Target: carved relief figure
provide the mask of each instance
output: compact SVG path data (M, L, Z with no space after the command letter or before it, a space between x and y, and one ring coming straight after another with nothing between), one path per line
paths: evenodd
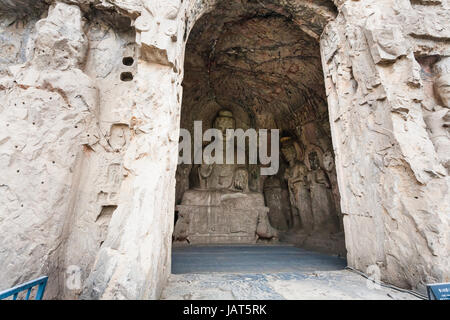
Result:
M249 190L248 185L248 174L247 170L241 168L237 170L236 170L235 174L234 185L234 189L239 191L246 192Z
M288 228L291 223L290 208L286 206L286 203L289 202L289 195L285 195L279 178L275 176L271 176L265 180L264 185L264 194L266 203L270 210L269 213L269 218L270 224L279 230L287 231Z
M109 144L113 150L113 151L118 152L124 149L129 141L129 137L130 133L128 125L124 124L114 124L111 126L110 133Z
M288 183L291 206L292 214L292 223L291 228L296 230L301 229L307 232L313 231L313 220L311 204L311 198L308 185L307 176L307 167L297 159L297 153L292 138L286 137L281 139L282 146L281 150L283 155L289 164L289 168L285 171L285 178Z
M434 70L437 75L434 85L436 96L441 105L435 105L432 111L427 114L424 118L428 128L430 138L434 145L438 156L443 166L448 170L450 169L450 99L450 57L446 57L434 65Z
M141 45L142 50L141 54L145 60L165 65L174 65L175 57L176 53L174 44L177 42L177 24L176 19L180 10L181 0L164 0L160 1L146 0L142 0L143 9L140 16L135 20L135 27L138 32L136 42Z
M328 172L332 172L334 169L334 160L333 155L331 151L328 151L324 153L323 158L323 168Z
M178 204L180 203L184 192L188 190L190 186L189 180L189 176L192 166L193 165L187 164L181 164L177 166L176 175L176 190L175 203Z
M440 75L436 80L435 87L436 85L436 92L441 102L441 105L448 110L450 109L450 57L444 57L435 66L436 72Z
M314 221L314 230L319 231L328 231L332 232L337 231L337 217L334 211L333 198L331 192L331 185L325 172L320 165L319 150L313 149L307 153L307 161L310 171L307 176L310 188Z
M323 168L326 172L329 180L331 184L331 188L334 202L335 211L338 217L340 231L343 231L343 221L340 209L340 198L336 172L334 158L332 151L326 151L323 155Z

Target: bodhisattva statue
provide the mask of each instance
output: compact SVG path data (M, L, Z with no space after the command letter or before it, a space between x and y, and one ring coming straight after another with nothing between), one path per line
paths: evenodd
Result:
M272 226L281 231L287 231L291 225L291 212L289 202L289 194L287 189L283 188L280 179L276 176L271 176L264 180L264 193L266 204L270 208L269 215L269 220Z
M175 199L175 203L178 204L181 202L184 192L188 190L190 185L189 179L189 175L192 168L192 164L181 164L177 166L176 175L176 188Z
M222 140L224 147L223 155L224 159L223 164L213 163L206 161L198 167L199 186L185 192L181 204L177 206L179 214L179 219L175 227L174 236L175 240L186 240L192 243L227 243L231 242L244 243L254 242L260 239L271 239L276 238L277 233L275 229L270 226L268 215L269 208L265 207L263 194L259 192L249 192L249 185L248 164L226 164L226 129L235 129L235 121L231 112L227 110L221 110L214 122L214 127L222 132Z
M339 223L339 230L342 231L344 230L343 225L343 219L342 214L340 210L340 196L338 186L337 177L334 159L333 152L331 151L326 151L323 155L323 168L328 175L329 180L331 184L331 188L335 207L335 211L338 217Z
M289 137L285 137L281 139L282 148L281 149L282 153L289 165L285 172L285 178L288 183L292 214L292 224L291 228L295 230L301 230L309 234L313 229L313 221L311 202L311 198L307 178L307 168L304 163L299 161L297 157L297 152L295 148L293 140Z
M445 57L441 61L437 62L434 68L435 72L438 76L434 84L436 95L441 105L434 106L433 111L426 116L424 118L428 128L431 140L435 146L436 152L443 166L448 170L450 170L450 93L450 57Z
M307 178L309 183L312 203L312 209L314 220L314 230L317 232L328 232L333 233L338 231L339 224L337 220L337 217L333 203L333 197L331 191L331 185L325 172L321 167L318 152L314 150L307 154L307 158L309 165L310 172L308 174Z

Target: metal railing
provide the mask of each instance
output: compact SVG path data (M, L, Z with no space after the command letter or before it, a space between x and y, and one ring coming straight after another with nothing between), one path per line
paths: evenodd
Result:
M11 296L14 298L11 300L17 300L19 293L23 291L27 290L27 292L24 300L29 300L31 293L33 288L37 286L37 290L35 300L42 300L48 279L47 275L39 278L22 284L6 290L0 292L0 301Z

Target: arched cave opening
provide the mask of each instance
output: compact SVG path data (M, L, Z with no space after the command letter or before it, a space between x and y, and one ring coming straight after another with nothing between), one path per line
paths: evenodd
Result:
M176 211L173 244L227 244L288 243L308 249L345 256L344 235L325 90L321 63L319 41L303 30L289 13L250 1L239 2L230 0L218 5L214 10L202 16L194 25L186 45L181 126L194 137L194 121L201 121L203 133L210 128L256 129L279 129L279 170L275 175L261 176L262 163L248 164L233 165L179 164L176 175ZM196 150L192 140L192 153ZM269 135L269 146L273 143ZM203 142L204 149L209 142Z

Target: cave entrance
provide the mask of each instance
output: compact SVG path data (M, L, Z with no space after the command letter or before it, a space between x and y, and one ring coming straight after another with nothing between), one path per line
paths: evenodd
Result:
M179 164L176 175L176 209L173 239L174 254L181 254L187 246L231 244L237 248L251 244L290 244L302 248L345 256L344 234L334 159L318 37L313 35L318 19L310 18L312 30L295 22L297 17L288 10L259 2L230 0L221 2L214 9L197 20L186 43L184 88L180 127L189 131L191 137L195 136L195 121L201 121L203 134L209 128L223 129L227 128L279 130L279 136L269 134L268 145L279 143L278 171L272 175L261 175L262 163L229 165ZM252 143L248 138L246 146ZM174 256L174 264L179 260ZM203 143L203 149L209 144Z

